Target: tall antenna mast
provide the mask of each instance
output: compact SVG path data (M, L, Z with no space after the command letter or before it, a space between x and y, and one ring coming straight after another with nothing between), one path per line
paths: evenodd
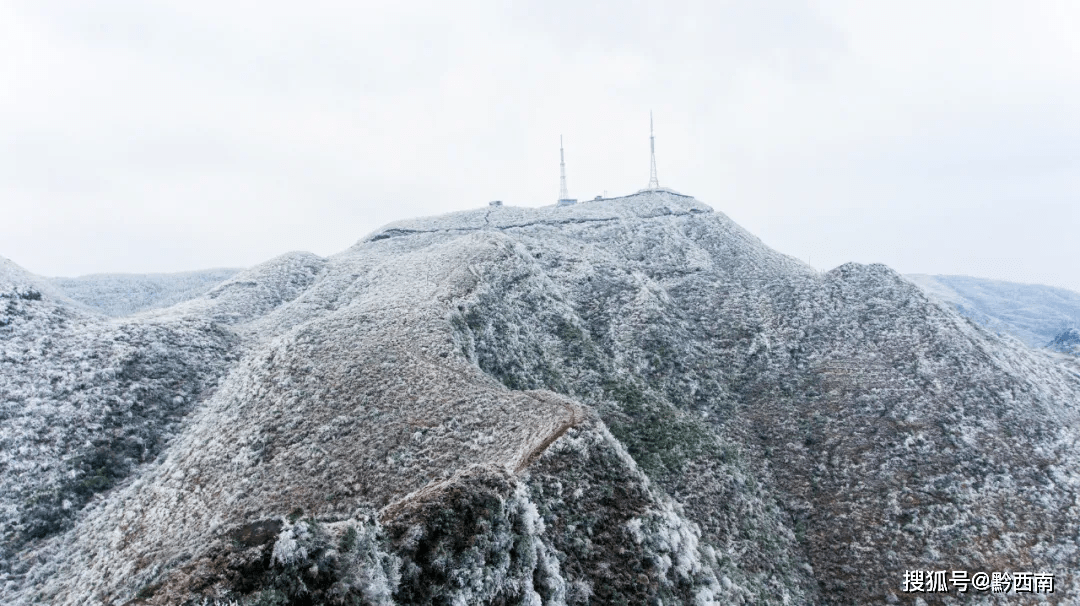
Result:
M650 150L651 158L650 181L647 189L652 190L659 189L655 157L655 147L653 131L653 119L651 109L650 111Z
M560 188L559 201L568 200L569 198L566 180L562 135L560 135Z

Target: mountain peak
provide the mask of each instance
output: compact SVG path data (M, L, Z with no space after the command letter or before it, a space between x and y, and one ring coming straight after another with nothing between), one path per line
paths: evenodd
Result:
M214 600L319 603L337 600L384 604L626 603L737 604L884 603L902 591L903 572L959 564L970 570L1053 570L1062 589L1080 584L1080 517L1070 515L1074 495L1046 487L1080 485L1080 442L1074 422L1080 379L1054 357L977 329L883 265L846 264L824 275L769 248L718 211L672 191L645 191L630 196L540 208L497 206L389 224L338 255L288 254L243 272L174 307L118 318L71 315L26 300L25 315L0 328L0 464L0 594L6 603L177 604Z

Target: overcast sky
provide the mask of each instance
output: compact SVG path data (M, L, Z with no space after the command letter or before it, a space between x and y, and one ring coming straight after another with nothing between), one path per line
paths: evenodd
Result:
M564 136L570 194L579 198L632 193L648 184L648 113L655 112L659 182L724 212L773 247L826 270L847 261L883 262L904 273L961 274L1080 289L1080 7L1076 1L738 2L480 2L382 3L165 0L15 1L0 3L0 254L43 276L67 276L103 272L154 272L253 265L290 249L335 254L387 221L478 207L493 199L530 207L553 203L558 193L558 140Z

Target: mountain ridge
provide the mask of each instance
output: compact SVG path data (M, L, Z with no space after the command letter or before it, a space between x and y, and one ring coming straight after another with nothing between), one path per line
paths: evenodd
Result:
M498 207L389 224L328 259L300 253L277 258L185 303L119 321L79 317L79 334L150 330L130 353L154 351L168 333L178 343L219 345L164 348L173 356L128 366L135 388L115 395L105 374L82 408L123 407L115 430L173 396L168 369L197 365L212 381L189 387L153 458L122 466L80 504L55 503L67 521L40 537L25 533L36 507L12 501L0 527L4 541L3 596L13 603L172 603L216 599L422 604L453 598L463 603L881 604L916 598L900 589L906 569L1039 569L1059 573L1056 603L1071 603L1077 594L1077 503L1069 488L1080 485L1077 431L1080 380L1049 354L1021 348L962 318L886 266L847 264L823 274L769 248L722 214L687 196L648 191L624 198L537 209ZM48 462L30 443L78 443L85 429L74 419L69 438L27 433L40 399L62 406L82 378L43 380L74 351L97 351L69 327L54 333L55 354L3 355L4 375L32 379L21 388L3 384L5 470ZM4 352L30 351L64 304L17 298L14 322L0 329ZM5 474L15 484L5 495L45 494L30 477ZM85 357L88 373L114 364ZM990 603L1024 601L985 593Z

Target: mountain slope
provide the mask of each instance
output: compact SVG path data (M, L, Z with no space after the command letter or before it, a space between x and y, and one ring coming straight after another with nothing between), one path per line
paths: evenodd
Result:
M1044 347L1065 330L1080 325L1080 293L1054 287L1014 283L961 276L932 276L916 274L907 277L938 299L955 307L958 312L993 331L1013 335L1032 347Z
M12 563L13 553L26 543L70 528L80 509L157 457L199 399L205 398L242 349L241 340L226 327L221 316L244 319L242 311L227 295L206 300L195 310L174 310L138 320L110 320L90 312L66 299L47 282L4 260L0 282L0 415L0 478L0 536L4 567L17 575L23 567ZM286 256L244 273L245 284L261 283L278 299L289 294L289 280L272 280L270 268L292 268L294 257ZM245 293L244 308L253 306L253 297Z
M990 334L929 297L885 266L846 265L823 275L766 247L723 215L690 198L667 192L646 192L624 198L537 209L498 207L392 224L328 260L295 255L175 307L132 318L131 326L203 322L186 339L221 331L232 341L212 364L218 387L201 389L159 457L132 468L87 505L73 503L72 525L10 543L3 596L13 602L177 604L214 598L283 603L443 604L872 604L914 599L900 590L908 569L1023 570L1057 572L1057 590L1048 603L1075 603L1079 588L1080 448L1077 431L1080 378L1052 357ZM67 397L47 380L43 365L19 368L33 385L32 399ZM43 457L16 431L9 444L28 466ZM38 329L6 334L4 347L25 346L37 339ZM1024 597L984 594L986 603L1024 603ZM10 408L32 417L28 397ZM87 422L70 418L71 432Z

